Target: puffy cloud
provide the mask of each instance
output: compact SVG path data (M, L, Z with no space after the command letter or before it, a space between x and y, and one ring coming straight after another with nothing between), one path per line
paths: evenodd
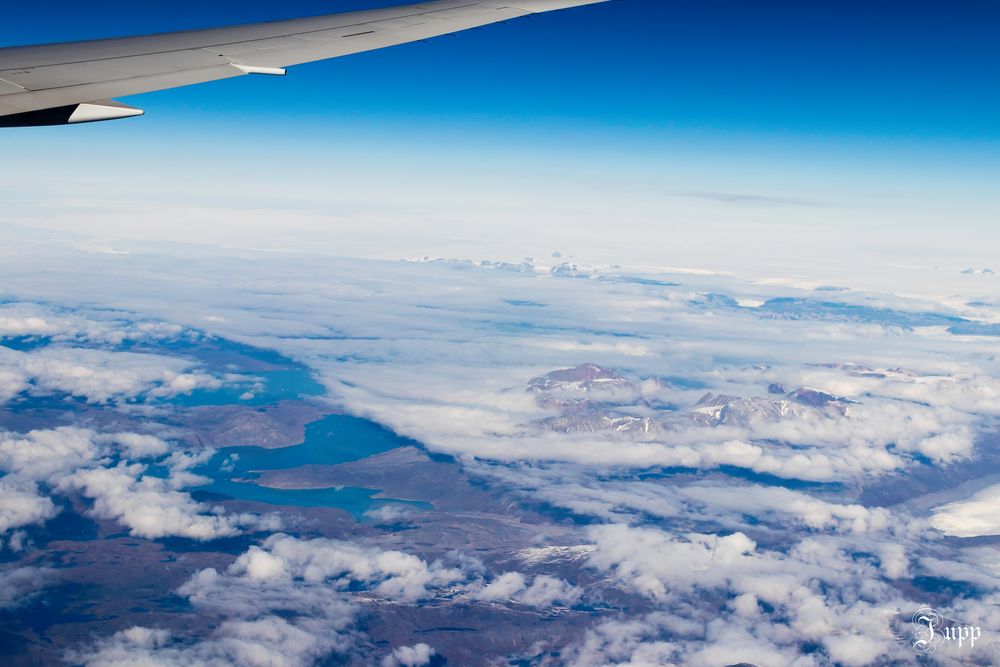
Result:
M884 661L905 662L913 656L904 649L886 651L886 643L847 632L839 634L824 646L821 652L803 650L793 633L788 628L761 618L739 619L716 618L698 622L690 621L675 613L664 611L652 613L632 619L603 622L588 630L578 644L566 652L567 664L573 667L655 667L678 664L705 667L732 664L751 664L763 667L818 667L822 665L849 665L859 667Z
M94 463L102 454L102 450L94 441L94 431L72 427L61 427L49 430L36 430L23 435L8 433L0 433L0 468L14 475L31 480L52 480L63 474Z
M404 646L395 648L391 655L384 658L382 662L382 667L423 667L430 664L432 659L437 651L425 643L419 643L412 646Z
M141 397L160 399L190 393L198 389L214 389L222 386L223 380L196 368L190 360L172 356L88 347L69 347L67 343L56 343L22 351L0 345L0 400L7 401L22 393L34 396L66 394L96 404L134 400Z
M890 579L899 579L909 576L909 568L910 560L904 545L896 543L884 543L879 546L879 553L880 569L883 575Z
M118 433L98 437L100 441L111 442L119 446L125 455L132 459L140 460L150 458L160 458L170 452L170 445L162 439L152 435L133 433Z
M116 637L127 643L140 648L153 648L165 645L170 638L170 634L167 630L146 628L139 626L134 626L117 633Z
M255 515L228 515L210 512L210 508L193 500L189 494L176 489L177 477L161 478L143 475L146 466L138 464L128 465L123 463L113 468L96 468L78 471L60 480L59 489L65 491L78 491L83 495L94 500L93 513L98 517L114 519L130 529L130 534L150 539L177 536L203 541L236 535L241 532L240 525L255 523ZM181 485L192 481L182 478Z
M371 508L364 513L365 518L376 523L383 524L390 524L402 521L412 516L414 512L409 508L403 505L384 505Z
M41 523L55 516L59 511L51 499L38 493L37 484L30 482L15 483L3 477L0 481L0 535L10 530L30 525Z
M587 631L579 643L566 652L567 664L577 667L604 667L612 665L627 665L631 667L653 667L676 664L682 651L682 642L667 640L666 636L683 633L689 642L702 634L704 626L675 618L666 613L654 613L641 618L606 621Z
M26 530L15 530L6 540L6 548L13 552L20 552L26 550L32 543L30 538ZM0 541L0 549L4 546L2 541Z
M354 644L351 628L356 614L354 608L338 591L352 575L334 571L333 558L344 564L353 561L353 553L362 553L375 558L379 554L325 540L315 544L294 545L295 538L278 535L270 539L263 547L252 547L223 572L208 568L197 573L177 590L200 612L220 616L222 620L214 631L194 642L174 639L160 629L132 628L100 642L93 649L78 656L78 660L90 667L104 667L147 664L163 667L271 667L276 666L305 667L328 655L349 653Z
M10 308L9 306L3 310L6 314L0 316L0 337L40 336L49 334L57 329L43 318L31 315L27 315L19 317L13 317L10 313Z
M65 311L57 313L33 304L1 304L0 309L0 337L13 336L40 338L46 343L24 352L0 345L0 401L8 401L24 391L35 396L65 393L94 404L132 400L139 397L167 398L204 388L213 389L222 385L221 380L201 371L193 370L189 360L162 355L103 349L95 346L116 346L129 341L154 341L177 338L185 332L179 325L147 321L133 322L113 319L103 312L103 319L92 319L80 313Z
M61 427L53 430L35 430L26 434L0 433L0 470L7 474L0 481L0 535L11 530L45 522L58 514L59 510L48 495L41 491L40 484L51 485L73 470L92 465L101 455L101 449L94 443L92 431L71 427ZM23 542L22 537L12 536L8 540L7 547L15 551Z
M474 596L476 599L484 601L504 601L513 599L514 596L524 591L527 586L525 578L521 573L515 572L510 572L502 575L485 587Z
M4 403L14 398L28 387L28 378L26 374L19 369L9 368L4 368L0 364L0 403Z
M30 380L30 392L37 394L66 393L93 403L105 403L115 400L126 400L145 395L157 398L166 398L180 394L187 394L198 388L219 388L221 381L210 375L199 372L188 372L189 362L176 358L157 355L87 349L69 349L53 348L21 355L14 361Z
M115 345L130 341L146 341L169 340L180 337L184 332L183 328L175 324L147 320L137 321L126 317L124 313L106 310L92 311L77 309L56 308L35 303L14 302L0 304L0 338L13 337L46 338L56 342Z
M704 635L695 636L674 647L652 642L684 664L707 665L734 658L759 664L791 664L805 643L812 642L823 647L824 655L835 664L860 665L901 658L904 648L889 634L889 623L903 600L888 584L878 583L873 565L855 560L830 542L811 539L801 541L786 554L762 550L742 532L726 536L695 534L674 536L659 530L607 525L589 529L597 548L589 557L590 566L611 574L622 586L661 603L668 603L685 620L713 619ZM698 594L712 591L733 597L732 618L710 605L697 613ZM590 634L583 644L598 642L591 650L601 654L606 640ZM745 618L757 616L757 599L775 611L762 614L749 625ZM631 641L631 654L649 642L648 637ZM641 624L632 633L646 633Z
M481 589L473 593L470 597L475 600L491 602L512 602L540 608L547 608L557 604L564 605L573 605L582 595L583 591L564 580L546 575L537 575L529 586L525 575L518 572L509 572L502 575Z
M1000 380L994 377L978 373L969 368L961 368L953 375L933 375L921 376L893 375L880 383L877 389L878 394L890 397L904 399L917 403L952 409L973 414L1000 416Z
M324 619L323 623L312 619L288 620L276 615L264 615L253 620L239 620L225 621L205 639L192 645L172 645L170 634L162 630L136 626L120 632L100 643L89 653L77 653L74 658L88 667L308 667L324 656L348 648L348 641L340 632L349 624L351 617Z
M224 572L211 568L199 571L177 590L199 611L214 614L224 619L208 636L194 643L174 641L166 631L135 626L103 641L76 658L89 667L120 667L149 664L159 667L272 667L276 666L304 667L332 654L348 655L357 641L351 628L357 613L346 592L376 596L401 602L416 602L465 577L462 572L436 562L430 564L412 555L328 539L306 540L278 534L242 553ZM429 646L420 644L398 648L385 658L397 665L428 665L435 652Z
M1000 534L1000 485L993 485L977 493L968 499L947 504L934 508L930 522L933 527L947 535L965 538Z
M434 590L461 580L466 576L461 570L446 566L439 561L429 564L415 556L397 551L387 551L359 546L348 542L322 539L304 540L278 533L267 539L262 547L252 547L235 561L224 575L210 569L201 572L181 590L193 599L211 605L210 597L204 592L236 581L252 585L284 585L297 580L312 584L324 583L335 589L361 584L379 596L412 602L431 595Z
M608 525L593 528L590 532L595 539L597 548L589 557L590 565L599 569L612 571L618 579L641 594L656 599L663 599L677 587L689 588L698 584L706 586L724 585L734 569L754 565L776 572L780 571L779 560L755 558L756 544L741 532L722 537L714 535L691 534L685 538L677 539L659 530L632 528L622 525Z
M0 532L47 521L59 511L49 496L40 492L40 483L53 493L78 493L94 501L92 513L102 518L115 519L130 529L131 534L152 539L170 536L179 536L197 540L207 540L236 535L248 526L276 530L280 525L274 517L261 517L251 514L227 514L194 501L185 488L206 483L205 479L187 472L188 468L203 460L210 452L193 455L175 451L162 462L171 470L166 478L146 474L147 466L129 462L128 458L161 459L171 451L166 442L154 436L132 433L99 434L91 430L73 427L61 427L56 429L32 431L26 434L0 433L0 469L8 474L0 480ZM110 468L116 454L123 460Z
M560 579L546 575L537 575L529 587L517 596L517 601L532 606L543 608L549 607L555 604L570 605L577 601L582 595L582 590Z
M14 609L30 602L45 588L54 571L46 568L30 567L20 567L14 569L0 571L0 610Z

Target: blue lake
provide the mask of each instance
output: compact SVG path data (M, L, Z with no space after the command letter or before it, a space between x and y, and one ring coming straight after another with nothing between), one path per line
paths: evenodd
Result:
M280 505L312 507L333 507L345 510L359 518L368 510L387 504L405 504L426 509L433 509L429 503L373 498L381 490L356 487L299 490L266 488L251 483L257 472L286 469L311 464L333 465L358 460L401 447L417 445L414 441L399 436L370 420L339 414L329 416L307 425L303 444L277 450L254 446L221 448L208 463L193 471L211 478L213 482L197 490L237 499Z
M220 449L211 460L193 471L212 479L212 483L193 490L198 493L283 506L332 507L346 510L360 519L367 510L388 504L402 504L431 509L428 503L376 498L381 490L357 487L298 490L270 489L252 483L258 471L286 469L311 464L333 465L358 460L404 446L420 446L416 442L399 436L370 420L343 415L331 415L306 426L303 444L281 449L265 449L248 442L248 446ZM217 406L238 404L251 406L274 405L287 400L307 400L325 396L326 390L305 364L274 351L254 347L233 341L199 334L156 343L127 341L116 347L120 350L142 353L170 354L195 360L201 368L218 376L236 374L246 379L212 390L199 390L164 401L180 408ZM52 341L43 337L0 337L0 345L20 351L29 351L47 346ZM66 395L30 397L20 409L48 408L66 410ZM150 466L150 474L164 477L168 472L163 466ZM243 397L247 391L254 393L252 398Z
M269 449L253 446L230 447L219 450L211 460L195 472L211 478L213 483L195 490L230 498L286 506L317 507L333 507L347 511L359 519L366 511L385 504L402 503L429 508L430 504L374 498L381 490L356 487L299 490L267 488L251 483L259 472L292 468L310 464L332 465L358 460L403 446L413 446L414 442L400 437L372 421L345 415L331 415L306 426L304 442L289 448ZM176 351L190 354L216 372L233 371L252 377L262 385L253 389L253 398L246 400L240 396L251 387L240 384L215 390L198 390L189 395L175 397L171 402L182 407L194 407L235 404L252 405L272 405L281 401L323 396L327 392L305 365L273 351L261 349L222 339L211 339L211 345L176 343Z

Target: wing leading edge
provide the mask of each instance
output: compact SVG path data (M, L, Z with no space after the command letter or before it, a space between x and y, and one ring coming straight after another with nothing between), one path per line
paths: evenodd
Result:
M138 94L251 74L284 74L284 67L412 42L533 14L608 1L604 0L513 0L509 2L466 0L438 0L432 2L224 28L102 40L0 49L0 127L81 123L140 115L141 111L111 100L115 97Z

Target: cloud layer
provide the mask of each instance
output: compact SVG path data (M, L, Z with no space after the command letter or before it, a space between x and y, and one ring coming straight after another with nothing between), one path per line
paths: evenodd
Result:
M949 331L952 322L987 326L998 315L972 296L825 289L825 282L747 281L705 272L635 272L562 258L509 263L379 262L204 251L180 265L171 254L119 255L113 273L87 252L71 255L80 281L26 282L25 300L44 294L70 304L113 294L114 318L22 303L3 307L0 331L11 342L0 359L0 401L71 396L95 409L112 411L227 383L226 377L156 343L195 329L287 354L312 368L339 409L369 417L448 455L531 534L530 546L494 547L471 558L422 555L407 539L426 540L423 518L394 535L377 526L361 541L280 534L257 538L228 564L199 570L176 591L212 629L198 635L140 626L122 630L80 654L87 665L312 664L330 654L353 660L368 641L357 622L363 608L467 605L496 614L564 614L584 618L570 645L542 646L576 665L649 664L861 665L913 659L900 618L931 601L960 619L999 634L996 549L943 538L994 534L992 488L967 498L958 485L998 471L992 452L1000 374L993 338ZM0 525L10 550L27 545L24 531L55 516L59 493L86 499L94 517L116 521L138 537L182 536L199 541L279 528L266 518L226 512L192 498L191 454L152 434L72 427L0 434ZM447 647L412 639L365 654L376 663L418 666L446 656ZM532 381L590 362L617 377L612 391L585 382L544 393ZM999 660L995 641L986 640L968 657L986 664ZM38 574L27 570L10 581L38 591ZM132 340L150 343L140 350L125 349ZM942 648L941 661L963 658Z

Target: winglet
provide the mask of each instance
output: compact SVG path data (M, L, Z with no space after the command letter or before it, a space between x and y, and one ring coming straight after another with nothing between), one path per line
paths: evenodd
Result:
M128 106L113 100L104 100L99 102L84 103L77 106L66 121L67 124L74 124L119 119L144 115L144 110Z
M233 63L230 64L234 67L246 74L256 74L276 76L285 76L287 72L284 68L276 67L268 67L248 65Z
M77 124L140 116L144 114L143 110L127 106L113 100L103 100L51 108L0 116L0 127L32 127Z

